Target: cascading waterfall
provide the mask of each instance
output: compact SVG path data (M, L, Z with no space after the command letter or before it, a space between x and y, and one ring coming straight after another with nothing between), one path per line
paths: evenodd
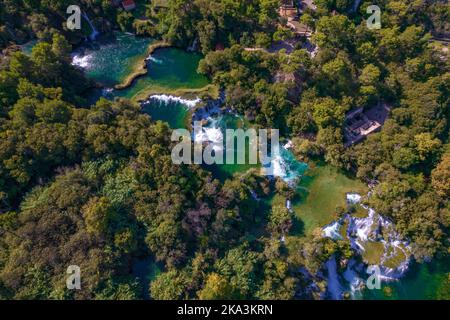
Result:
M83 69L89 68L90 64L91 66L92 55L84 55L81 53L76 53L72 55L72 65L79 67Z
M361 0L355 0L351 9L350 12L356 12L358 10Z
M271 159L270 165L264 166L265 174L270 176L279 177L289 185L294 188L298 184L299 180L307 167L307 163L300 162L296 159L293 153L284 145L275 150L275 152L270 155ZM287 145L289 148L289 143Z
M151 95L147 101L143 102L143 104L148 103L149 103L153 100L156 100L162 102L166 104L172 102L180 103L185 105L188 107L192 108L196 106L197 104L201 102L201 98L191 99L185 99L180 97L169 95L163 94L159 94L161 95Z
M209 118L209 125L201 128L203 129L194 136L194 141L198 143L204 143L202 142L210 143L214 144L213 150L217 151L223 148L224 137L223 136L222 130L219 125L221 119L220 117L216 119Z
M388 247L392 247L408 256L408 245L393 233L385 240L380 240L380 230L372 230L371 225L375 224L387 230L390 222L372 210L366 218L359 218L348 216L325 227L324 236L337 239L341 237L347 238L351 232L354 250L360 255L364 249L364 239L369 240L375 238L385 246L385 252L381 260L385 260L396 253L394 251L386 253ZM341 260L343 271L341 275L337 269L337 260L327 262L324 267L328 269L328 276L329 280L328 290L334 298L342 298L342 292L349 291L355 299L361 293L361 288L368 276L366 272L367 266L358 259L350 259L346 265ZM101 50L97 53L87 50L82 54L79 50L73 57L73 64L90 71L100 64L98 56L104 57L102 63L107 66L100 70L102 77L107 77L113 72L113 65L124 65L116 61L126 62L130 55L128 43L121 40L117 42L123 50L107 52ZM214 121L219 115L228 112L220 109L224 103L224 96L221 92L221 98L209 104L207 108L195 108L193 120L200 120L205 119L210 121L209 128L206 133L210 140L214 140L214 129L220 127L220 121ZM405 259L395 268L381 267L382 279L387 280L397 279L407 271L409 259ZM191 107L197 106L197 103L201 103L200 99L194 99L190 100L166 95L156 95L152 98L161 101L161 110L165 107L165 103L172 102L179 102ZM420 281L413 280L414 288L423 286L421 290L429 294L429 289L434 287L429 285L432 279L429 273L425 272ZM94 40L99 34L87 15L83 14L84 19L88 22L92 30L89 39ZM347 194L348 203L356 204L360 202L361 196L357 194ZM316 283L312 282L310 286L302 288L307 291L321 292ZM132 55L144 54L149 43L143 43L139 52ZM111 95L113 89L103 88L103 96ZM312 277L304 267L300 271L307 279ZM357 10L361 0L355 0L352 6ZM290 149L293 145L289 141L284 145L284 149ZM344 220L347 224L347 229L345 234L339 231L344 227ZM292 211L292 204L288 199L285 206ZM105 85L110 86L119 80L114 79ZM286 162L286 158L281 151L280 160ZM251 191L253 199L258 200L258 195ZM152 62L158 63L153 57L149 57ZM410 287L403 289L407 292L412 291ZM287 174L295 170L287 168ZM403 281L410 281L407 276ZM131 38L119 36L118 38ZM102 48L107 48L102 43ZM112 64L106 64L109 60ZM143 41L140 37L136 39ZM422 265L423 268L429 268ZM445 278L446 273L442 276Z
M350 204L356 204L360 202L362 197L359 194L355 193L348 193L347 196L347 202Z
M341 225L339 221L336 221L327 226L323 228L323 233L325 237L328 237L334 239L342 239L342 237L339 232L339 230L341 227Z
M328 225L322 229L323 236L338 240L348 240L352 249L359 255L363 255L367 250L367 243L371 242L381 244L383 251L380 261L377 265L380 271L380 281L391 281L396 280L403 276L408 269L410 258L410 250L408 242L403 240L400 235L396 232L392 223L382 216L376 213L373 209L361 206L369 211L367 217L359 218L355 217L350 214L346 214L343 218ZM347 283L339 282L338 276L334 277L332 261L327 262L325 266L330 274L333 276L329 285L329 292L334 298L337 294L337 288L348 288L354 298L362 287L363 282L362 278L367 277L364 271L366 269L364 265L351 259L348 263L345 271L343 275ZM361 200L361 195L354 193L349 193L347 196L347 203L351 205L358 204ZM399 254L403 255L404 259L399 264L394 267L385 265L390 259ZM344 233L348 236L343 239L340 229L346 224L347 228ZM338 287L336 281L340 283Z
M198 43L198 38L195 38L193 41L192 45L190 45L187 49L187 51L191 51L192 52L196 50Z
M233 114L229 109L223 110L221 107L226 99L222 92L218 99L210 101L204 106L196 109L193 115L193 121L200 121L207 122L207 125L202 127L202 133L195 137L196 141L201 141L215 143L223 133L225 128L232 129L224 123L225 117L231 116L231 117L242 120L241 116ZM307 167L307 164L297 161L290 149L293 144L288 142L273 151L270 155L270 163L263 166L263 173L268 176L279 177L294 188Z

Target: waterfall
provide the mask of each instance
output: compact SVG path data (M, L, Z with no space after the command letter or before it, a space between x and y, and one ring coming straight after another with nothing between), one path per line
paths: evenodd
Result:
M339 232L341 225L339 221L336 221L323 228L323 235L326 237L336 240L341 240L342 238L341 234Z
M197 104L201 102L201 98L191 99L185 99L180 97L169 95L163 94L159 94L161 95L151 95L148 100L143 103L150 103L152 99L153 100L156 100L161 102L167 104L171 102L176 103L180 103L185 105L188 107L192 108L196 106Z
M192 45L187 48L187 51L195 51L198 43L198 38L195 38L193 41Z
M330 294L332 299L335 300L340 300L342 297L342 288L338 277L336 260L334 254L326 263L326 265L328 276L327 280L328 284L328 291Z
M148 61L155 62L153 63L159 64L163 64L163 61L159 59L154 58L152 55L150 55L145 59Z
M269 164L262 166L263 174L268 176L279 177L289 185L295 188L307 167L307 163L299 162L295 157L291 150L285 148L285 146L281 146L273 152L271 152L270 158L271 160Z
M360 4L361 0L355 0L353 4L353 6L350 10L350 12L355 12L357 11Z
M378 214L371 208L361 205L368 213L366 217L356 217L348 213L342 218L322 228L323 236L337 240L337 239L348 241L351 247L357 255L363 255L368 249L367 245L374 242L381 244L383 252L377 265L380 271L380 280L385 282L396 280L402 277L408 269L410 261L411 251L408 241L404 240L396 231L393 223L386 218ZM367 277L365 270L368 264L362 263L358 263L353 259L348 263L347 268L343 274L345 281L342 282L342 287L336 272L336 262L331 258L325 265L328 271L329 291L333 299L337 298L340 290L341 293L343 288L348 288L353 298L357 298L360 293L361 285ZM347 203L352 205L360 203L362 196L356 193L347 193ZM397 258L399 255L403 256L401 261L396 265L388 264L389 260ZM340 229L346 224L345 235L344 239L340 233Z
M288 142L283 146L285 149L291 149L293 146L293 144L291 140L286 141Z
M293 209L291 201L289 199L287 200L286 201L286 207L290 213L293 213Z
M89 37L89 38L91 41L95 41L99 33L96 29L92 22L89 18L86 13L83 12L83 16L88 23L91 28L92 31Z
M356 204L360 202L362 197L358 194L356 193L347 193L347 202L350 204Z
M72 55L72 65L77 66L83 69L89 68L91 65L92 55L86 54L88 55L84 55L83 53L76 53Z

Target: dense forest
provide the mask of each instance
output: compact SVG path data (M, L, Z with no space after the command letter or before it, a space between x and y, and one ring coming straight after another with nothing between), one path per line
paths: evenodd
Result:
M65 28L66 7L73 1L25 0L3 0L0 4L0 46L4 49L0 66L0 299L294 299L320 299L327 284L317 273L332 254L347 259L353 254L347 243L322 237L319 231L299 239L295 246L286 246L278 240L292 228L292 218L284 202L294 194L284 182L263 177L254 171L238 174L224 182L215 179L211 173L196 165L172 165L169 126L142 113L140 106L125 99L101 100L87 108L84 92L93 85L71 62L71 47L84 39L83 31L70 31ZM176 46L187 47L198 39L199 49L205 56L198 69L226 93L226 105L247 118L258 127L279 128L284 137L292 139L296 156L304 161L321 159L374 186L368 205L393 220L399 233L411 240L414 258L419 262L448 255L449 202L450 190L449 106L450 77L448 56L434 46L432 38L449 32L449 7L447 1L375 1L382 9L382 29L369 31L363 19L370 1L362 1L357 13L350 11L354 1L316 0L317 10L306 10L301 19L314 31L312 40L320 49L314 58L300 46L290 53L244 50L249 47L267 48L273 43L294 36L278 15L279 0L216 0L174 0L161 7L152 2L142 14L146 19L114 7L106 0L83 0L80 4L103 33L119 29L166 40ZM343 125L346 112L357 107L371 106L381 100L392 106L391 114L380 132L371 135L363 142L349 148L344 148ZM138 281L131 273L133 261L152 257L162 270L150 284ZM66 267L76 263L83 271L82 290L66 290ZM19 51L16 46L32 38L41 39L29 56ZM271 208L256 200L252 192L260 197L276 194Z

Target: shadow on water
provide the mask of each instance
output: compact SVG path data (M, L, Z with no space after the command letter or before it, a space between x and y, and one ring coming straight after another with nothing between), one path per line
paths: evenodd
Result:
M182 128L186 128L189 121L190 110L187 106L182 103L178 102L172 102L154 101L150 100L148 103L143 104L142 111L150 116L154 120L158 120L163 121L168 123L171 128L176 129Z
M141 285L143 290L143 294L145 299L149 299L150 297L149 290L150 286L150 282L154 280L161 272L164 268L155 262L153 257L149 257L144 259L135 261L132 266L132 273L138 280Z
M293 222L293 224L290 233L296 236L304 236L305 234L305 225L301 218L297 217L299 216L294 215L292 220Z

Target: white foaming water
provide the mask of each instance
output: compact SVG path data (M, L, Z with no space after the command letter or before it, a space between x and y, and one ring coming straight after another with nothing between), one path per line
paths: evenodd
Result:
M223 141L223 135L221 130L222 129L213 127L214 128L204 128L204 131L209 142L214 143L222 143Z
M373 209L369 209L369 213L367 217L366 218L354 219L354 225L351 226L350 229L356 232L356 233L358 240L365 242L369 239L369 236L373 228L374 223L376 223L374 220L375 211Z
M341 234L339 232L341 225L338 221L336 221L323 228L323 235L326 237L337 240L342 238Z
M103 88L102 91L102 95L103 97L107 97L111 95L113 93L114 89L112 88Z
M272 159L269 167L265 168L267 169L266 174L276 176L274 177L286 178L287 174L286 169L286 165L283 158L282 158L280 154L276 154L272 156Z
M357 262L353 259L351 259L348 263L347 267L343 275L345 280L349 283L350 289L351 294L354 299L356 294L357 293L358 293L361 288L363 284L363 280L359 277L357 272L354 270L356 267Z
M297 161L291 151L282 146L270 156L271 158L270 165L264 166L262 169L262 174L277 177L279 177L289 185L292 187L296 186L299 178L304 170L303 164Z
M157 64L163 64L163 61L159 59L155 58L151 55L149 55L146 59L146 60L151 61Z
M369 212L366 218L357 218L349 214L345 215L345 217L323 228L323 236L335 239L342 236L337 233L342 224L342 221L347 221L348 225L346 233L351 246L358 254L362 255L366 249L367 242L377 242L383 244L384 251L378 265L381 273L379 278L383 281L393 281L398 279L403 276L408 269L410 260L411 252L408 242L403 240L399 234L395 231L395 228L391 221L376 213L373 209L364 207ZM359 275L365 274L365 269L364 264L359 264L351 259L343 275L346 282L345 288L348 286L353 298L360 294L361 285L363 281ZM340 284L337 276L334 277L333 261L328 261L325 266L328 270L329 274L329 281L332 281L328 289L329 293L335 298ZM384 265L390 259L394 258L397 254L403 254L405 258L395 268L391 268ZM361 197L358 193L347 194L347 203L352 204L360 202ZM365 279L365 275L361 277Z
M91 65L92 56L90 55L75 54L72 58L72 65L77 66L81 68L86 69L90 67Z
M293 212L293 209L291 201L289 200L290 199L286 200L286 208L287 208L289 212Z
M201 143L205 142L209 143L213 143L213 150L218 151L222 149L223 149L223 134L220 128L213 125L212 127L202 127L202 131L196 134L194 138L194 142Z
M359 194L355 193L347 193L346 198L347 196L347 202L351 204L356 204L360 202L362 197Z
M285 149L289 149L293 147L293 144L291 140L287 140L289 141L283 146Z
M179 97L170 95L162 94L160 95L154 95L150 96L148 101L147 102L152 99L161 101L165 103L174 102L180 103L192 108L196 106L201 100L200 98L192 99L186 99Z

